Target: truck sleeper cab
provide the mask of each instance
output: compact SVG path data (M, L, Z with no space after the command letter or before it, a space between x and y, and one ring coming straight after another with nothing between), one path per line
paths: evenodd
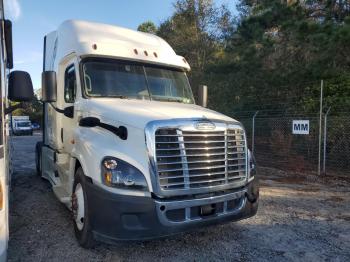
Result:
M162 237L207 225L239 220L255 215L257 211L259 192L253 159L247 147L246 135L243 126L234 119L195 104L186 73L190 68L186 60L176 54L164 40L156 36L109 25L73 20L65 22L55 31L46 36L44 42L44 71L42 76L44 109L43 141L36 145L36 162L39 175L50 181L56 196L72 210L77 241L84 247L90 247L95 239L110 242L118 240L136 240Z

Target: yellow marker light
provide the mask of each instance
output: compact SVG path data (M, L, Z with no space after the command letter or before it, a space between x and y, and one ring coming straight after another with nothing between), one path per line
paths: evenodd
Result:
M103 175L105 176L105 180L106 184L111 185L112 183L112 173L111 172L107 172Z

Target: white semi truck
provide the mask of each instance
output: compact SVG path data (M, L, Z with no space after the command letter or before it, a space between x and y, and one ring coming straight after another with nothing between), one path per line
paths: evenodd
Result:
M76 236L81 246L90 248L95 239L105 241L146 239L169 235L207 225L239 220L255 215L258 207L258 184L255 175L255 165L247 147L246 135L243 127L237 120L195 104L187 76L190 66L184 58L177 55L165 41L157 36L110 25L71 20L61 24L57 30L46 35L44 41L44 65L42 77L42 98L44 105L43 141L36 145L36 162L39 175L49 180L58 199L72 211ZM201 104L205 104L205 96L203 92Z

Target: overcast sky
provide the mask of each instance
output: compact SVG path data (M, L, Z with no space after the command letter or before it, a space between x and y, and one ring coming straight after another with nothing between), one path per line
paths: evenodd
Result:
M133 29L136 29L139 24L145 21L150 20L158 24L163 21L171 15L173 11L172 0L102 0L98 1L92 0L61 0L57 1L47 0L5 0L5 16L13 22L14 69L28 71L32 77L33 83L35 89L40 88L41 82L43 42L44 35L56 29L64 20L71 19L79 19L113 24ZM228 4L231 10L235 8L234 0L216 0L216 4Z

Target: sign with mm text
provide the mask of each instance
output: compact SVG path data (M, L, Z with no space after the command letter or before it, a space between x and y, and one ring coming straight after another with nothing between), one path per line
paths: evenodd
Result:
M293 120L292 127L292 133L294 134L309 135L310 126L309 121L310 120Z

